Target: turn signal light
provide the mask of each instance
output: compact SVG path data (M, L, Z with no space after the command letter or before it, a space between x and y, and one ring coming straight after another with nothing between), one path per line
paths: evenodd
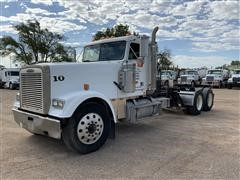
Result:
M84 84L83 89L86 91L90 90L89 89L89 84Z

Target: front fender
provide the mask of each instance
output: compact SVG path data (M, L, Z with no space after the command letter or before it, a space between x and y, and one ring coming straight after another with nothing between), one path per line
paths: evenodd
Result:
M68 94L64 94L63 96L59 97L53 97L53 99L60 99L65 101L64 108L62 109L55 108L51 105L49 112L49 115L61 118L67 118L71 117L78 106L88 99L93 98L99 98L106 102L109 106L113 115L114 121L115 122L117 122L117 120L115 112L113 106L111 102L107 97L100 93L95 91L80 91L78 92L72 93L72 92Z

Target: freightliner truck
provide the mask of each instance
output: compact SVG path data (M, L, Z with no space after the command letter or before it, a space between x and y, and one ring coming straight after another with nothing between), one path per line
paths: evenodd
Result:
M106 142L107 138L115 138L115 124L123 122L136 123L144 118L159 114L159 111L164 108L180 107L188 114L197 115L204 111L210 111L213 105L214 95L211 88L205 87L194 88L186 86L171 87L166 91L161 88L161 82L157 82L157 51L156 34L158 27L153 30L151 39L147 36L143 35L139 36L134 35L101 40L92 42L84 47L82 63L53 63L32 65L22 68L20 72L20 91L16 98L13 111L15 121L23 128L34 134L44 135L58 139L62 139L68 148L83 154L92 152L98 150Z

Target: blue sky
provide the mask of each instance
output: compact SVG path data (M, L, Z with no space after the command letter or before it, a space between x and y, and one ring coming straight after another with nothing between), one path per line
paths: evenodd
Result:
M175 2L168 0L120 0L116 1L108 0L92 0L90 1L82 0L0 0L1 5L0 22L0 36L9 35L16 37L16 32L12 29L12 25L34 18L40 21L41 26L55 32L64 34L66 38L65 44L76 47L80 51L81 47L92 39L92 35L97 31L107 27L110 27L118 23L128 24L133 31L145 34L150 34L153 28L157 25L160 27L157 37L160 51L166 48L171 50L174 63L182 67L218 66L229 62L233 60L239 60L239 54L240 44L239 40L240 36L239 23L240 25L239 10L239 1L230 0L228 1L210 1L206 0L190 1L179 0Z

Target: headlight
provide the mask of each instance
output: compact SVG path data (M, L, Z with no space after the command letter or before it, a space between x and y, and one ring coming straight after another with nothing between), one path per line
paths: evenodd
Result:
M228 82L232 82L233 81L231 77L229 80L228 78Z
M56 108L63 109L65 102L64 100L58 99L53 99L52 102L52 106Z
M20 101L20 93L17 93L16 96L16 101Z

